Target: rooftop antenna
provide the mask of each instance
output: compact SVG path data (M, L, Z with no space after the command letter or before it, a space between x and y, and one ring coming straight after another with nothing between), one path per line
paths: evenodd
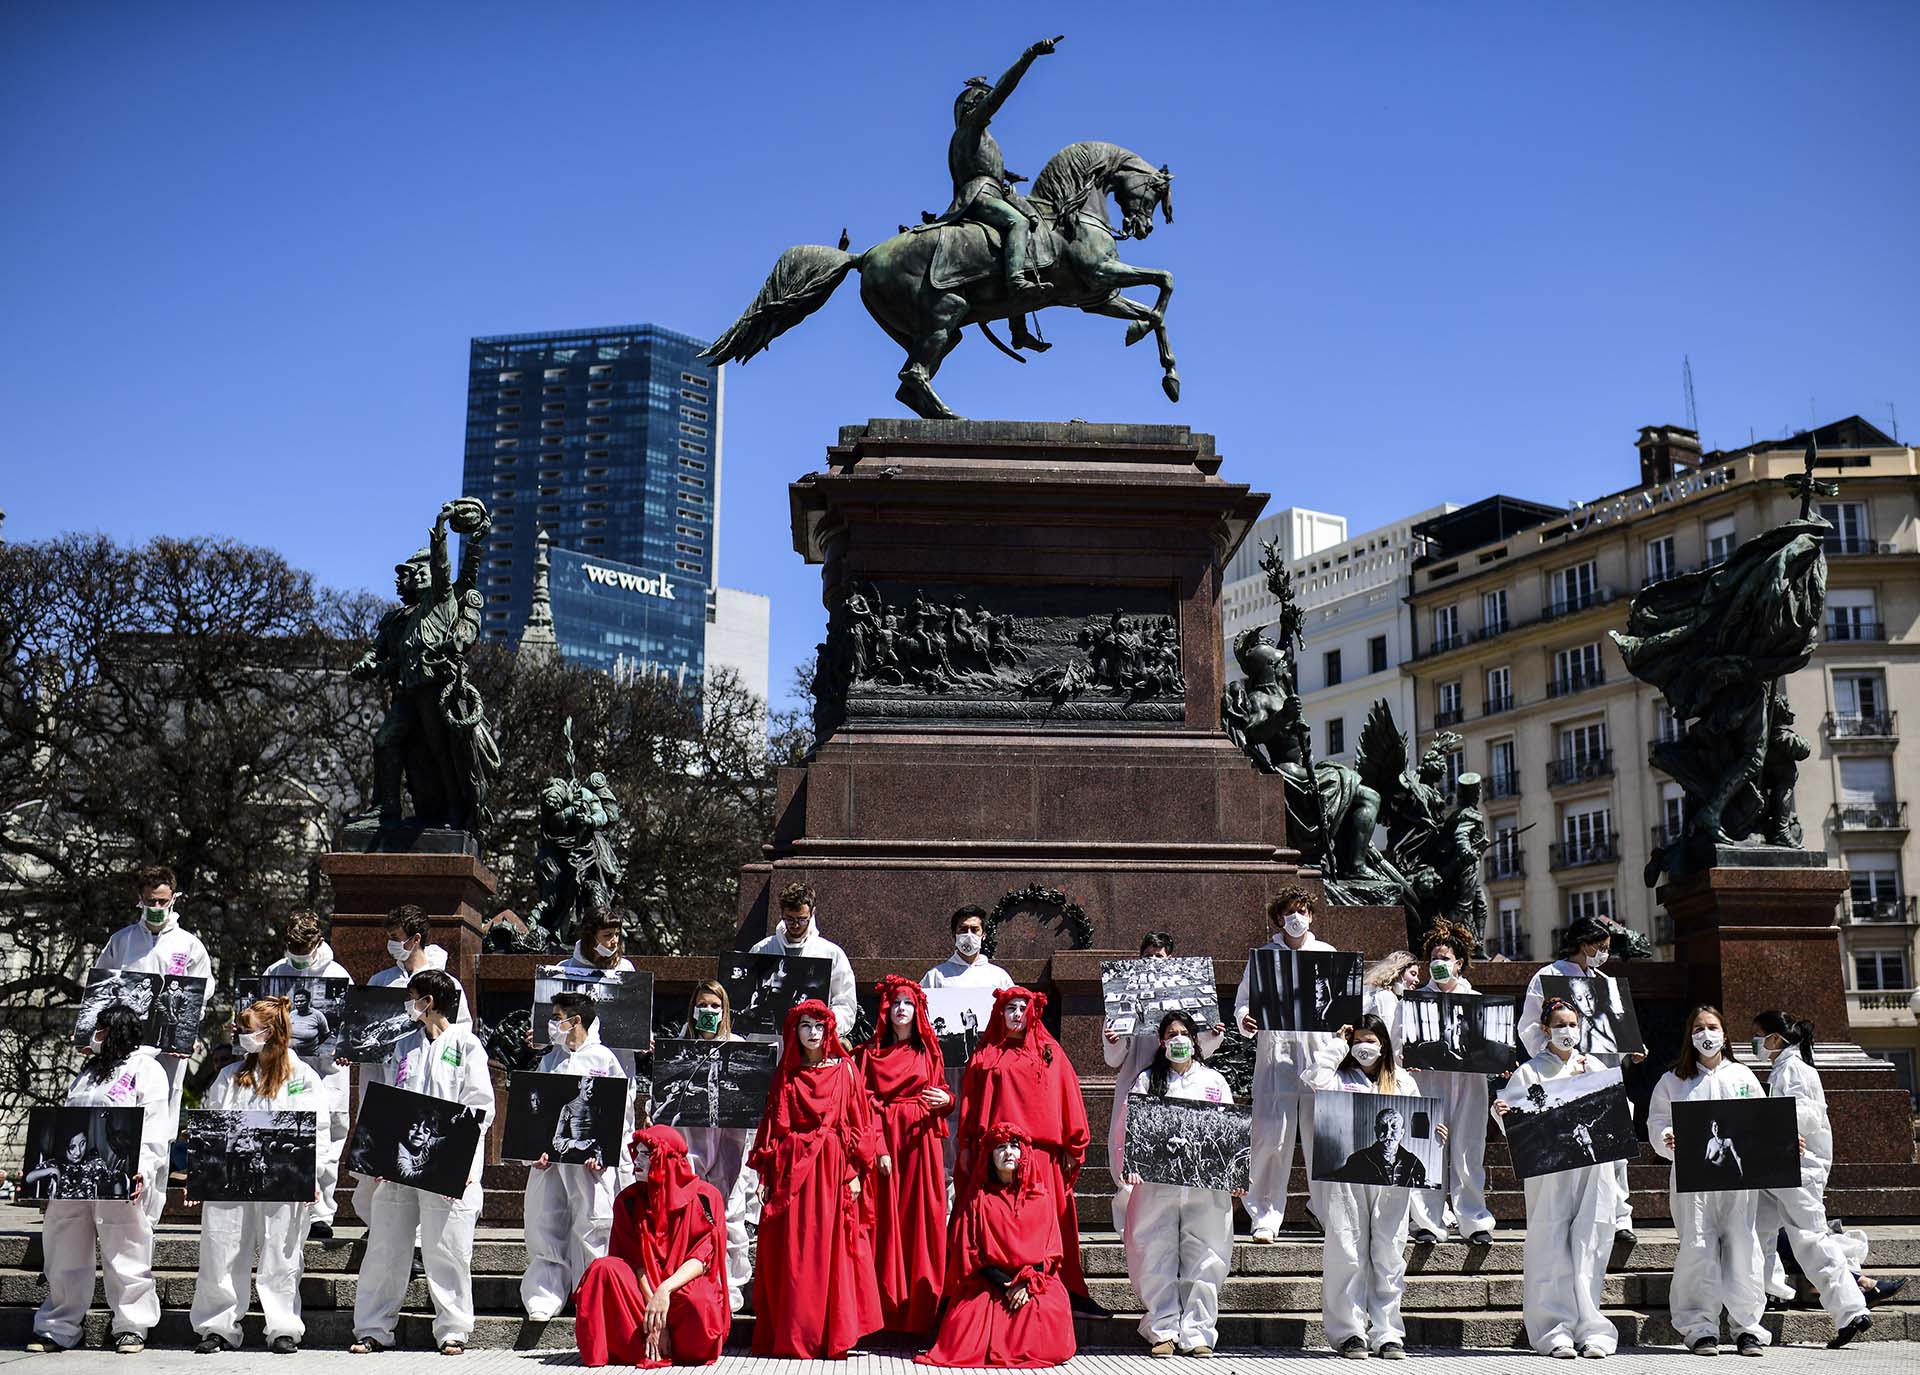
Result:
M1892 426L1892 436L1897 445L1899 441L1899 436L1897 416L1897 411L1894 403L1889 400L1888 404Z
M1699 433L1693 376L1691 368L1690 356L1683 355L1683 376L1685 401L1688 426L1697 437Z

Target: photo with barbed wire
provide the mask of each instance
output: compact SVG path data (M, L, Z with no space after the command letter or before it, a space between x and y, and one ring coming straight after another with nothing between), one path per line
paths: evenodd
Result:
M781 1048L769 1042L730 1042L664 1038L656 1043L651 1076L652 1121L681 1128L754 1128L760 1123Z
M346 999L353 982L348 978L286 974L264 975L235 981L234 1011L236 1016L260 997L279 996L288 998L291 1044L294 1053L310 1064L330 1066L337 1054L346 1021Z
M316 1112L301 1111L195 1109L185 1113L185 1139L187 1154L186 1198L200 1202L312 1203L316 1187Z
M1180 1011L1192 1017L1198 1025L1209 1028L1221 1021L1212 958L1203 956L1183 957L1172 956L1160 959L1145 958L1103 961L1101 967L1104 1021L1118 1035L1156 1034L1160 1020L1167 1012Z
M782 1035L785 1017L792 1007L810 998L827 999L832 963L826 958L764 954L731 953L720 956L717 975L728 991L734 1033L744 1036L767 1036L777 1039ZM842 1035L852 1036L854 1028L839 1028Z
M1123 1151L1122 1176L1137 1175L1145 1182L1226 1191L1247 1189L1250 1182L1250 1108L1244 1105L1207 1103L1135 1093L1129 1094Z
M126 1199L131 1197L133 1174L137 1168L144 1113L141 1107L98 1107L40 1106L29 1110L19 1196L31 1200L69 1200Z
M594 1159L607 1167L618 1164L624 1131L629 1081L623 1077L516 1071L510 1075L502 1144L502 1158L535 1161L544 1156L554 1164L582 1164Z
M540 967L535 974L532 1019L536 1048L547 1048L547 1024L552 1016L552 998L559 992L585 993L593 999L596 1019L595 1027L603 1044L611 1048L646 1051L653 1040L653 975L647 971L603 972L584 973L557 965Z
M336 1043L336 1057L359 1063L376 1063L385 1060L393 1048L415 1025L406 1010L409 997L405 985L373 986L357 985L346 989L340 1004L341 1025Z
M392 1182L451 1198L461 1198L473 1174L481 1129L480 1113L460 1104L380 1083L370 1084L355 1121L346 1152L347 1168L354 1174Z
M1621 1070L1613 1068L1523 1085L1511 1082L1498 1093L1509 1109L1501 1118L1516 1175L1523 1179L1614 1161L1635 1159L1638 1149Z

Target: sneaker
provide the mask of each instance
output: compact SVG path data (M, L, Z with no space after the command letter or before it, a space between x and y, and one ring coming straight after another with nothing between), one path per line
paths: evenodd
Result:
M1339 1352L1340 1356L1347 1359L1367 1359L1369 1355L1366 1341L1363 1337L1356 1335L1348 1338L1341 1346Z
M1605 1349L1595 1345L1587 1344L1578 1348L1578 1355L1583 1358L1592 1359L1605 1359L1609 1354Z
M1180 1353L1184 1356L1195 1358L1211 1358L1214 1354L1213 1347L1202 1344L1184 1350Z
M209 1332L204 1334L195 1348L196 1354L216 1354L234 1350L234 1346L218 1333Z
M66 1348L62 1346L50 1336L40 1333L36 1333L25 1346L24 1350L29 1353L40 1354L47 1354L63 1352Z
M1171 1339L1151 1344L1149 1351L1149 1355L1154 1358L1170 1358L1174 1356L1176 1349L1175 1344Z
M1439 1235L1430 1229L1422 1228L1414 1231L1411 1238L1415 1244L1424 1245L1437 1245L1441 1239Z
M1763 1355L1764 1345L1757 1337L1750 1333L1741 1333L1736 1340L1736 1350L1738 1355L1750 1357L1759 1357Z
M1575 1348L1569 1344L1561 1344L1552 1348L1549 1354L1553 1359L1575 1359L1577 1354Z
M117 1354L124 1355L141 1354L145 1349L144 1334L132 1332L121 1332L114 1337L114 1349Z
M1468 1239L1468 1245L1475 1247L1490 1247L1493 1243L1493 1237L1490 1231L1482 1230L1473 1233Z
M1717 1357L1719 1353L1719 1344L1716 1337L1706 1336L1697 1339L1690 1344L1690 1352L1697 1356Z
M1861 1314L1837 1330L1836 1334L1827 1344L1828 1349L1838 1349L1846 1346L1856 1338L1871 1328L1872 1320L1868 1314Z
M298 1352L298 1344L292 1336L283 1334L272 1339L268 1344L267 1350L272 1354L281 1355L292 1355Z
M334 1236L334 1229L330 1223L322 1221L315 1221L310 1224L308 1236L310 1240L331 1240Z
M1254 1243L1261 1244L1274 1244L1277 1239L1277 1228L1264 1224L1253 1228L1249 1239Z
M1393 1360L1406 1360L1406 1353L1402 1344L1398 1342L1387 1342L1382 1345L1375 1354L1382 1359Z

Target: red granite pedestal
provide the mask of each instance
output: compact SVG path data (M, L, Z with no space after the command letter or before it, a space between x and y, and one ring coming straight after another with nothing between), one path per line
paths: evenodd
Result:
M449 854L332 852L321 856L321 866L331 882L334 894L331 941L336 957L359 983L393 963L386 949L386 929L391 909L410 902L423 908L433 923L432 941L448 950L450 971L478 997L477 962L482 946L482 921L499 887L493 873L475 857Z

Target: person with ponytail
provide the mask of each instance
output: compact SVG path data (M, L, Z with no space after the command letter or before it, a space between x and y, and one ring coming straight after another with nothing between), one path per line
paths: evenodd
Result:
M1041 1368L1067 1363L1076 1353L1072 1311L1060 1276L1064 1250L1055 1200L1044 1176L1048 1166L1024 1129L1002 1121L984 1130L971 1156L972 1173L954 1221L946 1284L946 1307L934 1348L914 1358L918 1364L961 1369Z
M871 1238L870 1175L885 1146L863 1078L851 1059L842 1058L836 1014L821 1000L809 998L788 1011L783 1030L783 1053L771 1085L750 1162L760 1177L763 1198L754 1283L755 1307L753 1354L801 1359L844 1359L856 1341L883 1327Z
M1679 1192L1670 1172L1670 1208L1678 1236L1678 1250L1669 1299L1672 1324L1695 1355L1716 1356L1719 1349L1720 1312L1724 1307L1739 1355L1759 1357L1772 1338L1762 1323L1764 1308L1764 1263L1757 1230L1757 1191ZM1762 1091L1752 1072L1729 1057L1724 1020L1716 1008L1702 1003L1689 1012L1681 1054L1653 1091L1648 1117L1649 1141L1658 1153L1671 1161L1675 1157L1674 1102L1758 1098Z
M1218 1341L1218 1289L1230 1270L1232 1246L1232 1197L1243 1193L1144 1181L1134 1172L1125 1176L1134 1193L1126 1214L1124 1249L1128 1272L1145 1310L1138 1328L1153 1357L1211 1356ZM1162 1016L1154 1058L1129 1086L1130 1092L1157 1098L1231 1105L1234 1097L1225 1078L1204 1064L1200 1049L1201 1026L1192 1018L1176 1009Z
M1821 1303L1835 1323L1836 1333L1828 1347L1842 1348L1873 1326L1865 1299L1846 1253L1846 1242L1830 1230L1824 1208L1824 1192L1834 1159L1833 1136L1822 1083L1814 1065L1814 1025L1780 1010L1762 1011L1754 1020L1753 1050L1771 1063L1766 1093L1795 1100L1800 1134L1800 1187L1761 1190L1758 1202L1758 1230L1770 1278L1775 1267L1784 1272L1774 1245L1782 1231L1805 1276L1819 1291Z
M1526 1213L1523 1255L1523 1318L1529 1343L1538 1354L1563 1358L1606 1358L1617 1350L1617 1330L1601 1308L1606 1268L1613 1242L1616 1178L1610 1163L1588 1165L1523 1180ZM1581 1050L1580 1014L1570 1001L1553 997L1543 1002L1540 1030L1546 1047L1514 1070L1509 1083L1521 1090L1552 1080L1603 1072L1610 1067ZM1491 1108L1496 1119L1503 1119L1510 1110L1507 1101L1496 1099Z
M590 1368L613 1364L655 1368L716 1363L731 1329L731 1305L727 1295L725 1203L716 1187L695 1176L684 1137L672 1126L655 1126L633 1133L630 1153L635 1181L614 1199L608 1254L590 1262L575 1295L575 1335L582 1363Z
M741 1313L752 1276L749 1222L758 1223L759 1183L747 1161L755 1133L751 1127L682 1127L688 1161L697 1177L712 1186L726 1201L727 1237L727 1297L731 1313ZM724 984L716 980L705 980L696 985L689 1000L688 1018L681 1035L688 1040L740 1043L744 1039L731 1029L730 997Z
M142 1109L142 1129L130 1194L126 1199L53 1198L47 1202L41 1245L48 1294L34 1315L29 1352L61 1352L77 1345L94 1290L96 1245L117 1353L134 1355L144 1350L146 1333L159 1321L161 1309L152 1267L155 1224L164 1205L167 1167L175 1120L170 1104L171 1084L152 1047L140 1046L141 1022L131 1008L114 1004L98 1013L86 1061L69 1088L67 1107L137 1107Z
M247 1312L250 1274L259 1295L268 1350L276 1354L294 1354L305 1332L299 1289L304 1270L304 1252L313 1200L297 1202L208 1202L202 1205L199 1264L190 1315L201 1355L237 1350L243 1342L242 1321ZM315 1175L319 1179L319 1146L332 1106L327 1083L291 1049L290 999L270 995L237 1012L232 1028L235 1047L244 1057L220 1071L202 1099L201 1108L232 1111L299 1112L314 1115L316 1123Z
M947 1189L944 1150L954 1099L947 1089L946 1072L938 1038L932 1030L924 988L901 976L890 975L877 986L882 1028L858 1053L858 1064L878 1114L884 1140L873 1188L875 1223L873 1243L883 1321L887 1330L929 1336L934 1330L946 1264Z

